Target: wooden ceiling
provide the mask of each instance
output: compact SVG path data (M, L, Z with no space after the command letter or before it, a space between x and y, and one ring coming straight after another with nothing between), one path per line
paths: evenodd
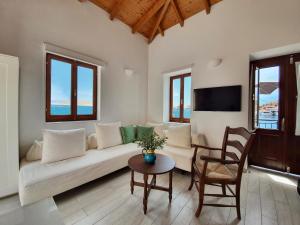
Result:
M195 14L204 10L209 14L211 10L211 6L221 1L222 0L78 0L81 2L89 1L100 7L109 13L111 21L116 18L131 27L133 33L138 32L147 38L150 44L158 34L164 36L165 30L177 24L184 26L184 21Z

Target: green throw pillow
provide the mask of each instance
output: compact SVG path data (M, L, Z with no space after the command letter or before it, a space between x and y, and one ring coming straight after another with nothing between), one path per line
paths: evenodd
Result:
M148 127L138 126L136 127L137 129L137 140L139 140L144 137L153 135L154 129L154 127Z
M128 126L124 127L120 127L120 130L122 138L123 144L126 144L134 142L136 139L136 127L132 126Z

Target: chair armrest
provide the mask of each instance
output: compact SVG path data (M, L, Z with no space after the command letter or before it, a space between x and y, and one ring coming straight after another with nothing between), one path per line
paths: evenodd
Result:
M215 150L222 151L222 149L220 148L215 148L201 145L192 144L192 147L203 148L209 150Z
M200 159L205 161L208 162L218 162L224 164L237 164L240 162L236 160L225 160L218 158L205 156L201 156Z

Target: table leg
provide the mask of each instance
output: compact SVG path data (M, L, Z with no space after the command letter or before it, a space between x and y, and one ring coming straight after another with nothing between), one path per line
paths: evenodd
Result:
M156 175L153 175L154 182L153 183L155 187L156 184Z
M148 175L146 174L144 174L144 194L143 203L144 209L144 213L145 215L147 211L147 207L148 191Z
M130 181L131 194L133 194L134 188L134 170L131 170L131 183Z
M172 197L172 179L173 171L170 171L169 174L169 203L171 203Z

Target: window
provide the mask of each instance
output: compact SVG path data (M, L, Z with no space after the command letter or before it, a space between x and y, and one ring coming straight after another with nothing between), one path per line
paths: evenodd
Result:
M254 109L253 118L254 128L269 129L275 130L279 129L279 113L280 91L280 86L279 88L280 80L280 66L271 66L269 67L255 67L254 79L253 108Z
M170 113L169 117L171 122L177 122L188 123L190 122L191 112L191 74L189 73L190 74L186 74L175 76L170 77Z
M97 120L97 66L92 65L49 53L47 53L46 60L46 122L63 121L94 120Z

